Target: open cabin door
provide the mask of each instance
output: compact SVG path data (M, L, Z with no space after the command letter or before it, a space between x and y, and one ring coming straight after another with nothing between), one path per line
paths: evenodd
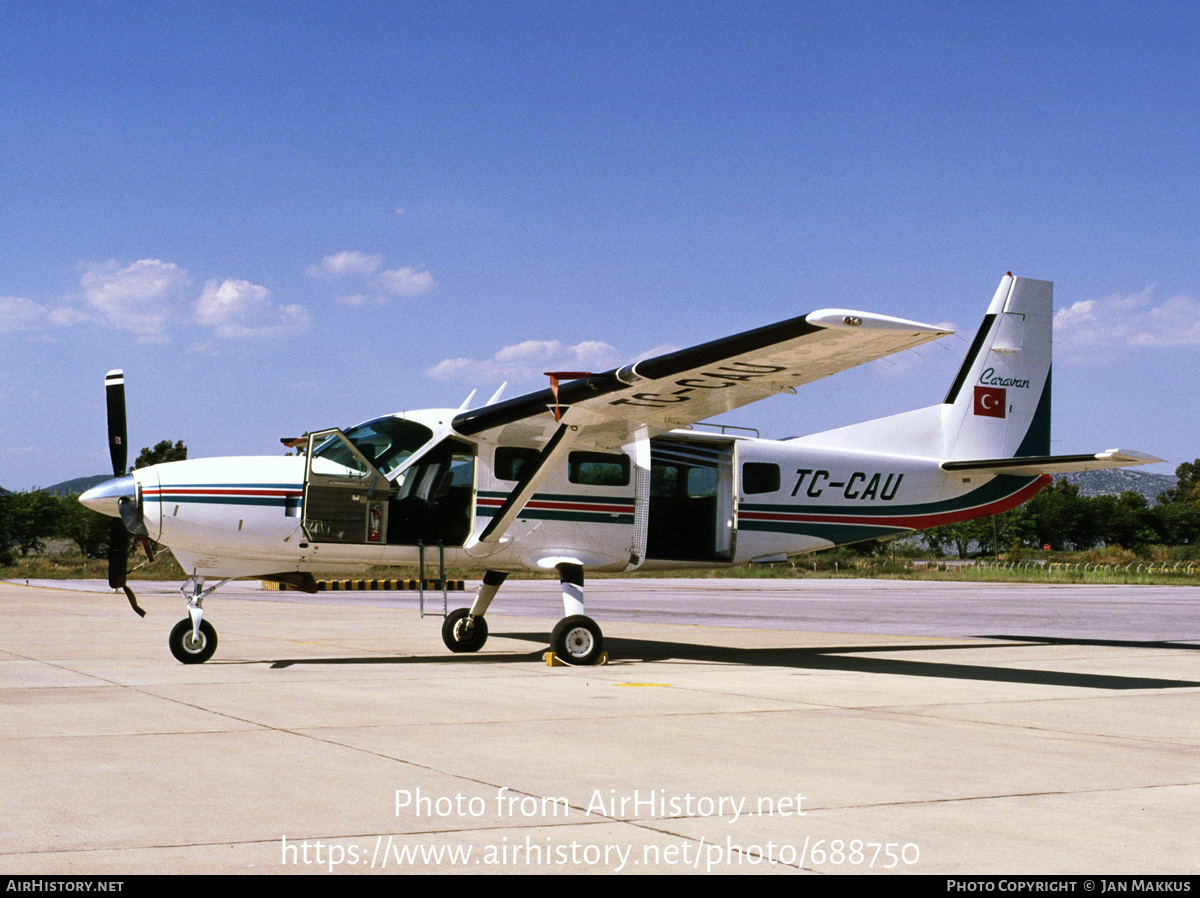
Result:
M452 438L446 438L430 448L420 450L398 473L394 473L389 503L387 538L388 544L463 546L470 534L474 518L476 463L476 451L474 446Z
M335 428L310 435L305 480L303 526L310 541L365 544L462 546L467 541L474 518L475 447L450 437L424 446L403 443L404 429L395 421L384 419L354 428L349 435ZM385 465L386 475L376 464Z
M732 560L735 524L733 441L693 440L671 436L651 439L649 528L646 554L648 559L722 562Z
M386 538L390 483L350 441L344 433L337 429L310 434L308 447L303 505L303 530L310 541L358 544L382 544Z

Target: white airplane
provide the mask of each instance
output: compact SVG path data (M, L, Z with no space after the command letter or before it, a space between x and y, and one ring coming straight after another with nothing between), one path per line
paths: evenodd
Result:
M142 614L125 579L129 534L167 544L191 577L181 588L189 612L169 636L173 655L186 664L210 659L218 639L202 608L203 598L230 579L254 577L315 591L313 572L356 573L378 564L416 564L425 547L441 546L448 564L484 570L483 584L472 604L443 618L442 637L451 652L478 652L488 636L484 614L510 571L558 571L565 611L550 637L552 651L571 664L595 664L604 647L600 627L583 613L584 573L719 567L770 560L1002 512L1028 500L1057 473L1155 463L1155 457L1119 449L1088 455L1050 456L1051 282L1004 276L959 371L942 404L799 438L775 440L691 428L709 417L948 334L946 328L856 311L827 309L601 373L553 372L549 389L478 407L405 412L309 435L305 456L213 458L158 464L127 473L123 373L107 375L110 447L115 477L80 496L83 504L113 517L109 582Z

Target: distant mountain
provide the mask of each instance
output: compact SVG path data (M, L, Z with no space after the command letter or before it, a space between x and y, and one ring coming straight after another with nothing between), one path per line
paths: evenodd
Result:
M1159 494L1173 488L1176 484L1176 476L1148 473L1133 469L1108 469L1103 470L1079 472L1063 475L1059 479L1064 479L1078 487L1080 495L1090 497L1102 495L1118 495L1126 491L1132 491L1142 494L1153 506Z
M73 494L80 494L92 487L111 478L111 474L94 475L66 481L44 488L44 491L60 496L67 496Z

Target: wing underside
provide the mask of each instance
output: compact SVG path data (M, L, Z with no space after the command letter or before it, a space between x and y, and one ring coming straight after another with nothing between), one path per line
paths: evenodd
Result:
M547 389L459 414L453 421L454 430L467 437L487 433L490 439L516 444L544 446L562 424L573 429L576 444L583 438L597 448L618 448L635 440L694 423L821 378L950 334L947 328L889 317L839 309L828 309L604 372L581 377L560 385L557 392Z

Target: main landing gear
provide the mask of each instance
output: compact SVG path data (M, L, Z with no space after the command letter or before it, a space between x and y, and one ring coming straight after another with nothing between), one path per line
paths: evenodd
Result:
M558 622L551 634L551 649L558 658L572 665L579 666L593 665L599 661L603 648L603 639L601 630L595 621L585 615L571 615Z
M603 634L595 621L583 614L583 568L578 564L563 563L555 566L560 575L565 615L554 628L551 637L551 649L558 658L572 665L584 666L599 663L603 650ZM460 608L450 613L443 622L442 631L443 641L452 652L476 652L485 644L488 632L484 614L507 576L505 572L487 571L479 594L470 609Z
M217 647L217 635L214 627L203 618L202 600L229 580L222 580L212 587L204 588L204 577L195 577L188 580L180 589L185 598L189 616L175 625L169 636L169 647L175 658L183 664L199 664L211 659Z

